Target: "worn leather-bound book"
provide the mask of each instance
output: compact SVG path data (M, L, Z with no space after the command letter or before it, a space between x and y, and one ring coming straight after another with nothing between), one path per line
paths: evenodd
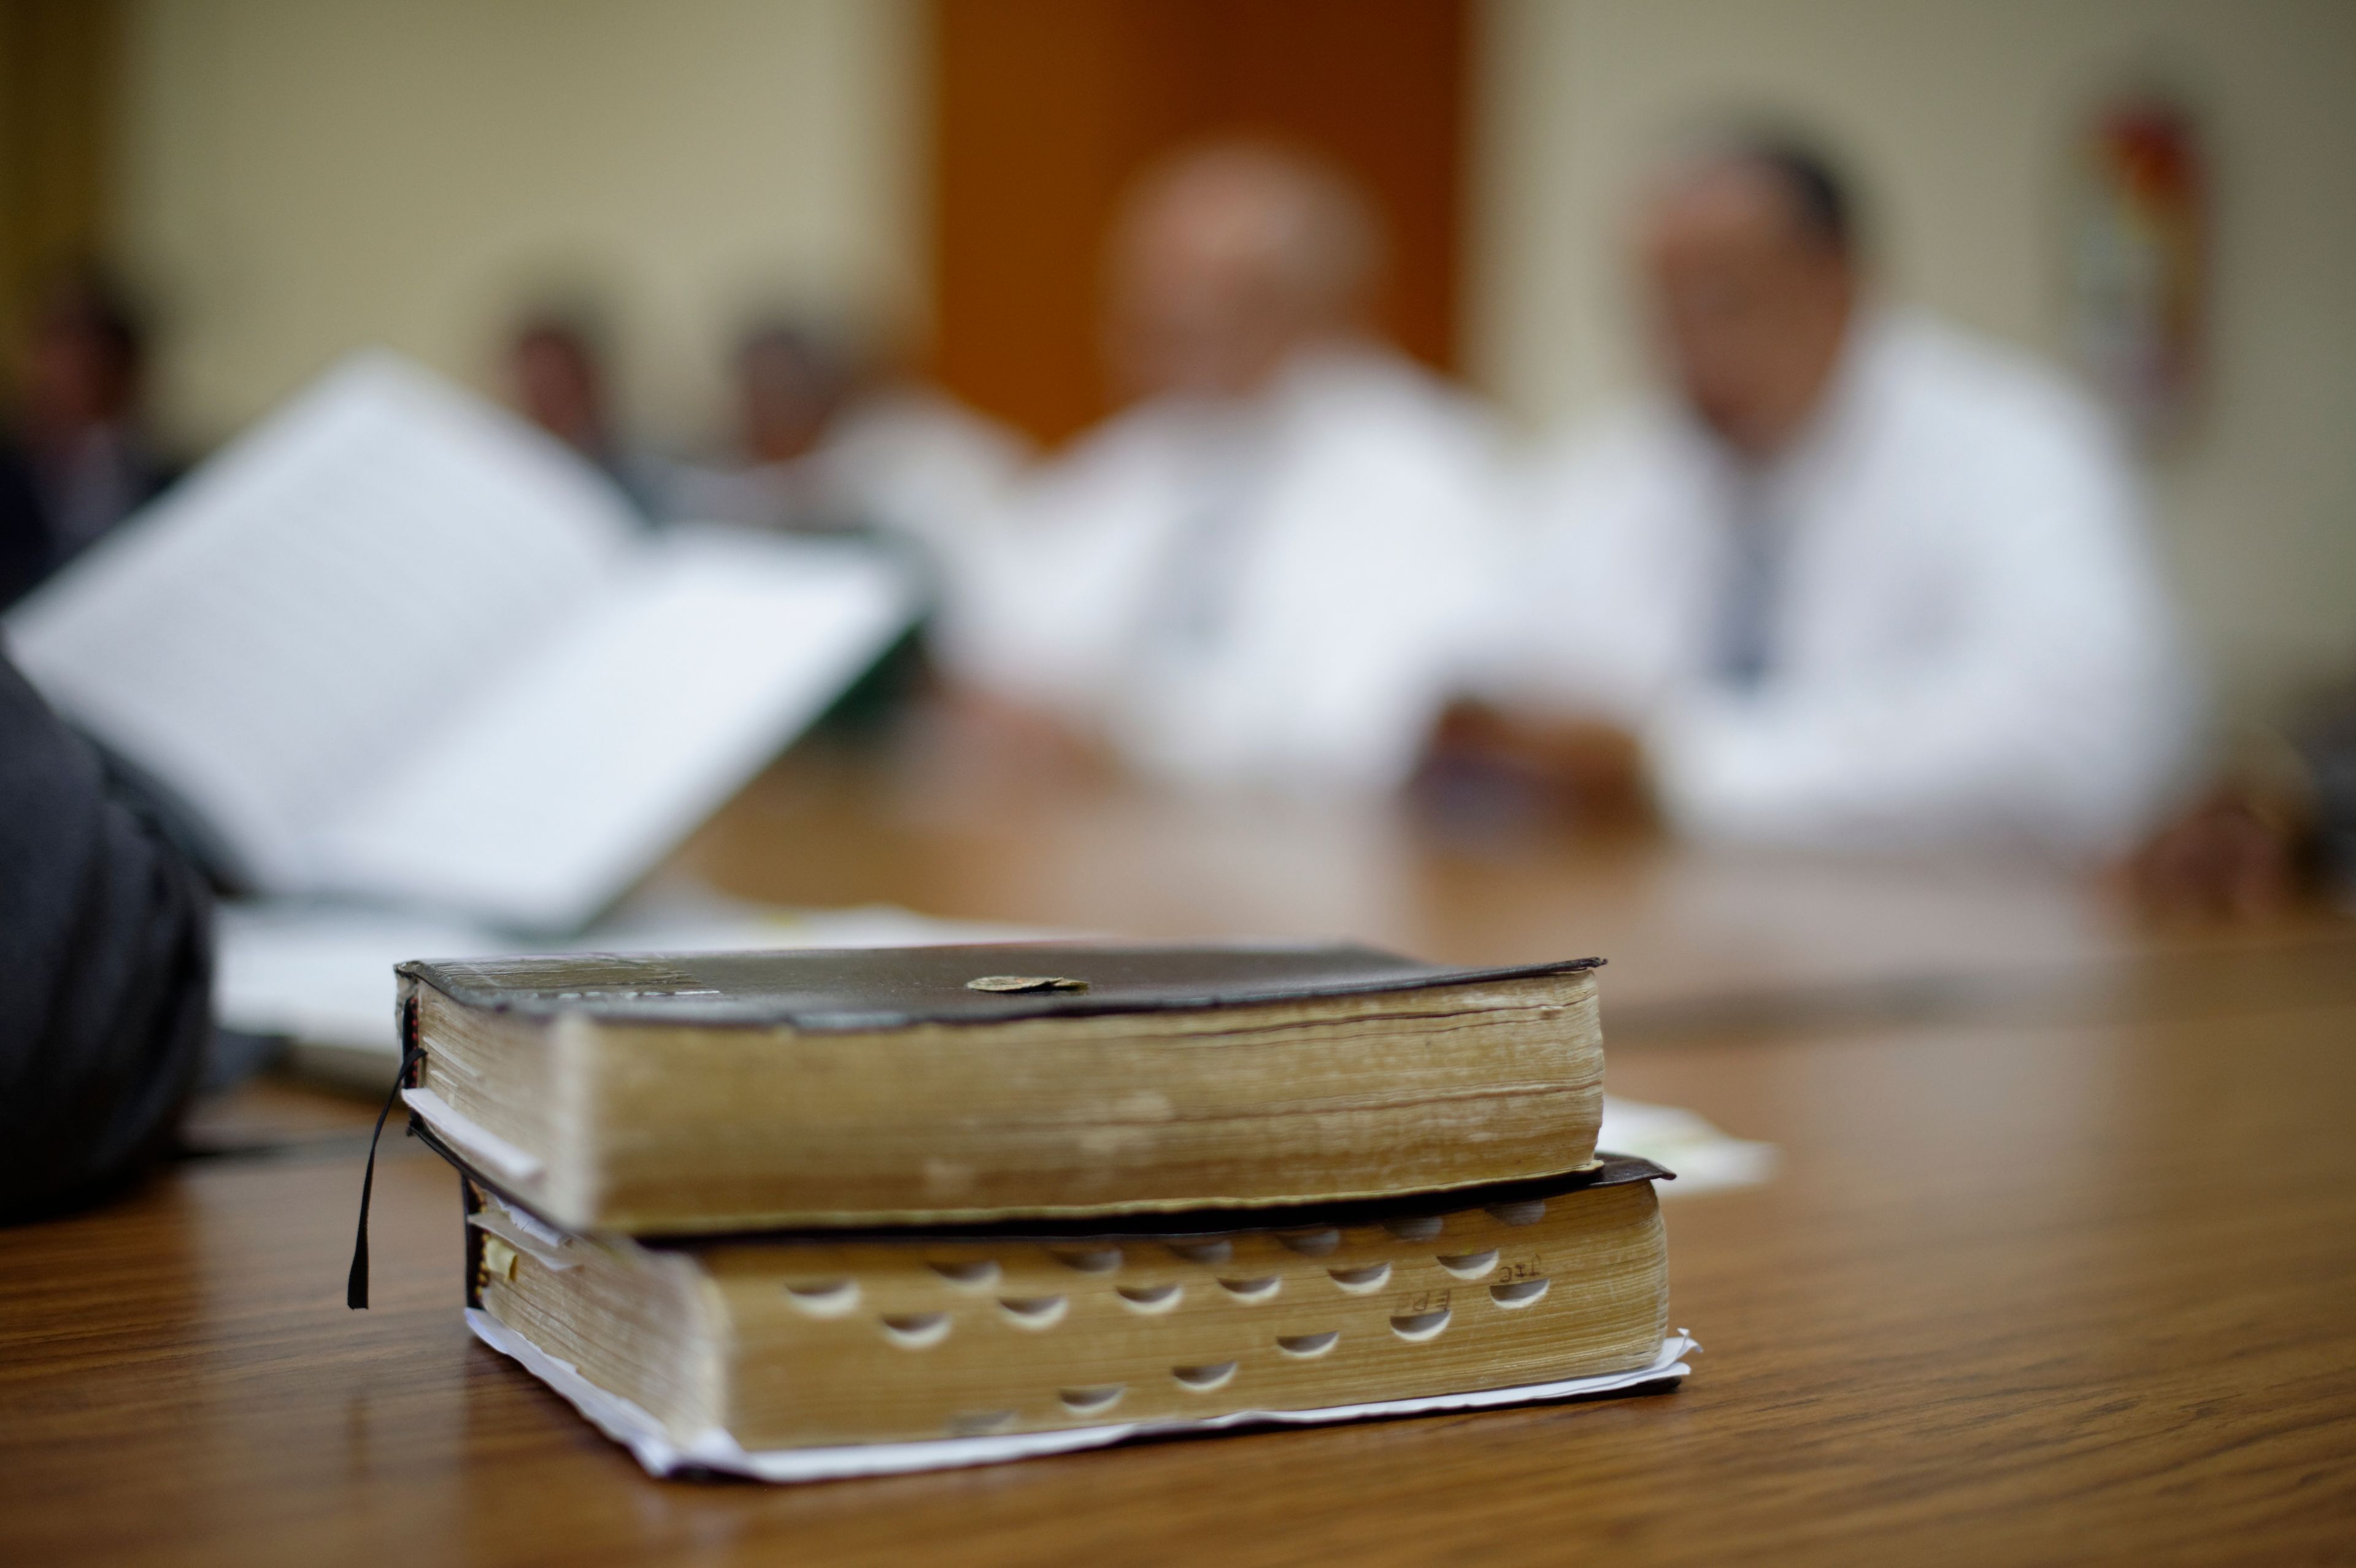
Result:
M1612 1157L1576 1175L1415 1199L1151 1220L650 1240L569 1234L473 1179L468 1182L468 1322L477 1336L545 1381L657 1473L705 1468L786 1481L990 1462L1164 1434L1470 1408L1657 1388L1683 1375L1690 1339L1667 1333L1665 1250L1649 1163Z
M1592 959L1485 971L1436 966L1356 946L1163 947L1023 944L878 950L623 956L597 955L403 965L399 969L410 1109L440 1140L552 1221L576 1232L662 1233L1254 1208L1433 1191L1563 1175L1590 1165L1600 1115L1602 1061Z

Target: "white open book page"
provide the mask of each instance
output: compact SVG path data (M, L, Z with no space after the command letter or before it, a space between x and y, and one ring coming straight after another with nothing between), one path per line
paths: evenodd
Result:
M198 811L262 889L291 892L314 884L319 837L336 816L434 724L453 696L551 634L585 599L604 590L632 541L634 524L575 462L533 432L389 357L368 357L341 368L106 539L7 617L10 654L49 699L100 739L158 776Z
M904 626L913 606L897 573L874 558L775 541L654 540L585 464L517 420L387 355L347 364L101 544L6 617L10 654L53 704L178 794L264 892L337 890L457 908L496 920L554 928L584 923L811 716Z
M644 560L560 630L487 683L336 821L321 845L323 881L333 890L461 907L530 930L568 931L590 920L834 700L908 622L913 606L901 575L885 558L865 548L680 529L646 549Z

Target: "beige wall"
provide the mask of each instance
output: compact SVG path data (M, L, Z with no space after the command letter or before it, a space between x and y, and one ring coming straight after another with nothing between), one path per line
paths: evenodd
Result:
M1665 135L1727 110L1796 112L1847 150L1873 197L1890 292L2035 348L2061 348L2068 157L2083 119L2105 92L2134 82L2169 83L2205 115L2216 182L2215 360L2210 415L2179 453L2156 466L2155 492L2189 613L2235 710L2261 709L2314 674L2356 668L2356 5L2332 0L1490 0L1466 364L1513 411L1541 428L1595 407L1637 377L1617 248L1626 197Z
M730 327L757 302L803 298L892 317L924 298L922 0L133 0L119 236L171 311L162 387L166 420L188 439L217 439L357 343L386 342L482 384L501 327L519 303L552 289L608 301L634 416L658 440L701 433L718 418L718 359ZM2188 610L2235 707L2255 707L2317 673L2356 667L2356 5L2330 0L1487 0L1465 322L1474 378L1533 426L1547 429L1605 400L1636 378L1616 245L1626 194L1665 133L1727 106L1797 109L1849 149L1874 197L1891 292L2040 349L2061 345L2066 165L2077 127L2106 90L2141 79L2176 84L2206 114L2218 185L2216 356L2210 417L2153 477Z
M186 440L217 440L357 344L386 343L481 384L495 375L494 345L518 304L551 291L606 301L635 415L661 437L701 432L716 413L718 356L743 314L769 301L810 302L889 315L921 300L921 14L914 0L139 0L131 14L119 236L130 261L168 309L160 390L165 421Z

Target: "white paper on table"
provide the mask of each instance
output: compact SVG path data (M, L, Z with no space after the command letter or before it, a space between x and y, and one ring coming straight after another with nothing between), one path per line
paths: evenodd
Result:
M319 886L369 897L461 908L530 929L570 932L595 914L707 816L849 687L914 616L913 597L891 563L863 549L675 528L599 597L462 701L370 789L355 796L316 839Z
M1651 1364L1634 1371L1511 1388L1300 1411L1239 1412L1210 1418L1148 1421L1055 1432L747 1452L723 1431L711 1430L682 1445L671 1442L659 1421L637 1405L592 1383L573 1365L549 1355L478 1308L466 1309L466 1325L483 1343L519 1362L609 1436L628 1447L650 1475L666 1476L684 1471L713 1471L775 1482L801 1482L969 1467L1101 1447L1146 1437L1209 1433L1272 1425L1308 1425L1536 1403L1627 1392L1679 1381L1691 1371L1685 1359L1700 1345L1682 1328L1666 1339Z
M1758 1185L1771 1179L1779 1157L1776 1145L1731 1137L1692 1111L1606 1094L1597 1148L1647 1159L1675 1173L1676 1180L1656 1186L1665 1199Z

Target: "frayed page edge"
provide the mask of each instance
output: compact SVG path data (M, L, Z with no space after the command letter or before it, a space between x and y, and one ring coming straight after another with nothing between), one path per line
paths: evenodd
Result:
M778 1483L794 1483L979 1466L1102 1447L1137 1439L1272 1425L1327 1424L1385 1417L1486 1409L1629 1392L1650 1386L1675 1383L1690 1374L1685 1357L1699 1351L1699 1343L1682 1328L1665 1339L1651 1364L1628 1371L1503 1389L1299 1411L1250 1411L1199 1419L1165 1420L1006 1435L747 1452L723 1430L708 1430L681 1445L669 1440L660 1423L641 1407L591 1382L572 1364L552 1357L477 1307L465 1312L468 1328L484 1344L524 1366L612 1439L628 1447L649 1475L663 1477L691 1471L717 1472Z

